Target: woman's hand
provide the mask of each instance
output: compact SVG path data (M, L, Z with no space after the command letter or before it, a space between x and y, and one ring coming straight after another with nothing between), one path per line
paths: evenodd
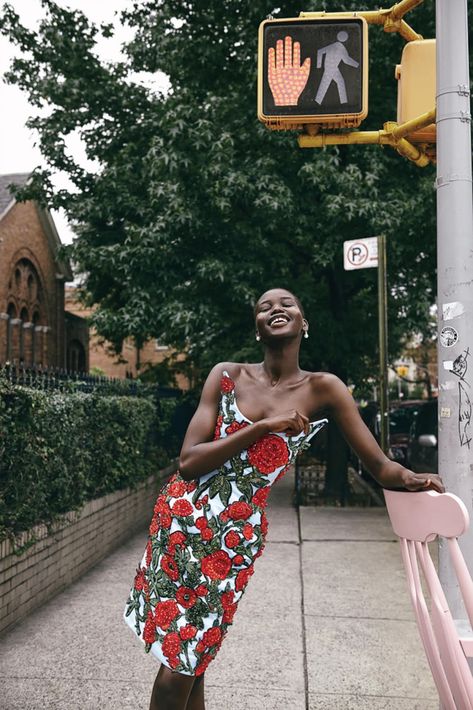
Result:
M308 417L294 409L284 413L262 419L259 423L264 426L268 433L272 432L276 433L280 432L284 432L291 436L295 436L302 432L308 434L310 429Z
M408 469L403 468L402 473L402 484L407 490L412 491L433 490L442 493L446 491L441 478L438 474L428 473L415 473Z

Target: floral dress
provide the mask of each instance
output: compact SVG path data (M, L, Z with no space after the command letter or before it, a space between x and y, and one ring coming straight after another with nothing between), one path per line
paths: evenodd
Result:
M217 469L190 481L185 481L177 471L158 494L149 531L148 542L125 607L124 620L145 645L145 652L151 651L166 667L187 675L201 675L216 655L233 617L253 570L254 562L262 553L268 525L264 510L271 487L286 471L296 455L323 426L328 420L323 419L310 423L310 433L290 436L284 433L269 433ZM221 397L214 439L223 438L253 423L240 412L235 397L233 381L224 370L221 382Z

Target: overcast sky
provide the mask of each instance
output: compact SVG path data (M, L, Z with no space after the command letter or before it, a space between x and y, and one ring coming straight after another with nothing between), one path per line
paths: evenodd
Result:
M15 86L8 85L0 80L0 133L1 139L0 162L0 174L32 171L34 167L43 163L41 153L35 145L36 137L34 133L26 128L25 124L29 116L36 112L28 104L26 96ZM120 25L118 18L120 11L132 6L133 0L55 0L59 6L82 10L95 23L112 22L117 29L114 37L100 40L97 49L99 55L103 60L111 61L120 59L121 45L131 37L130 29ZM38 0L9 0L19 15L23 23L30 28L36 27L44 13ZM9 67L9 63L15 52L15 48L0 34L0 77ZM72 234L63 215L54 212L53 216L60 235L63 242L67 243L72 240ZM146 83L164 88L166 84L165 77L151 77L143 75L141 79ZM74 156L81 157L80 141L68 144ZM67 186L67 181L63 178L57 181L57 186Z

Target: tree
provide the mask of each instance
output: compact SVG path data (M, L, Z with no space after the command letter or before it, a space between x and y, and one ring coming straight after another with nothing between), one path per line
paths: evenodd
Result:
M0 28L21 50L6 78L26 91L33 105L43 110L29 122L37 131L48 168L35 171L33 184L18 196L35 198L67 212L77 235L69 253L83 275L83 291L88 302L98 304L94 317L99 332L119 348L124 337L132 335L139 343L152 336L188 352L188 361L201 373L217 360L258 358L258 349L254 340L251 304L268 287L282 284L295 291L304 303L311 326L311 338L304 344L303 365L314 369L325 368L355 382L372 375L376 360L376 270L343 273L341 253L344 239L386 233L389 241L390 319L390 354L395 357L406 334L427 328L434 289L434 199L432 167L423 171L390 152L363 146L310 151L299 150L292 135L269 132L258 123L255 114L257 27L269 9L262 0L148 0L135 4L122 18L135 29L134 39L126 48L127 61L104 66L94 53L96 38L111 33L110 26L93 27L81 12L65 10L50 0L41 0L47 14L37 32L26 30L11 5L4 5ZM371 75L371 107L367 127L376 127L395 115L394 64L399 60L402 40L370 27ZM152 92L130 78L130 71L166 72L172 87L167 96ZM80 167L66 151L67 135L80 133L88 156L101 166L95 174ZM425 6L412 13L412 22L422 30L433 26L433 9ZM63 170L70 176L75 189L54 192L50 175ZM286 0L279 4L280 17L297 16L301 6ZM340 3L338 9L363 9L352 0ZM303 9L318 9L321 3L309 2Z

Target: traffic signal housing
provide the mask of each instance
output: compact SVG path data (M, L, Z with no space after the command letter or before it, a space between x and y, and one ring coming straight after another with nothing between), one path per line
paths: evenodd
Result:
M436 102L436 44L434 39L418 40L407 43L403 50L400 64L396 66L395 74L398 84L397 123L401 124L409 121L435 108ZM425 127L408 134L406 137L413 143L436 143L436 124L432 123Z
M258 71L258 118L270 129L301 129L308 124L319 124L323 127L338 128L358 126L368 113L368 35L366 19L359 17L340 17L339 13L331 18L329 13L318 19L291 18L277 20L273 19L262 21L259 30Z

